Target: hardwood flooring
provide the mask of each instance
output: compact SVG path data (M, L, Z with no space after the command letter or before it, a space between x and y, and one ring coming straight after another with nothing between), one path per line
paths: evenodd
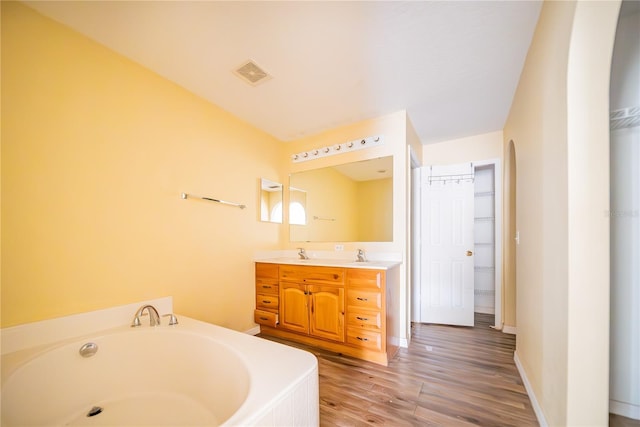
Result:
M320 385L320 424L324 426L358 426L377 425L400 426L468 426L473 425L496 426L525 426L538 425L530 402L514 363L515 336L502 333L489 327L493 322L493 316L476 314L476 326L472 328L418 324L412 325L412 340L409 348L401 348L388 367L273 338L267 338L310 351L318 357Z
M609 427L640 427L640 420L633 419L614 414L610 414L609 421Z

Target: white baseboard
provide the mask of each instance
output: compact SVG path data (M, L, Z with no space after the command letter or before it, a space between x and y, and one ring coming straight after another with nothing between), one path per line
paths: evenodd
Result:
M252 335L256 335L260 333L261 331L260 326L256 326L244 332L247 334Z
M614 400L609 400L609 408L610 412L619 415L636 420L640 420L640 406L618 401Z
M477 313L493 315L495 315L495 311L494 307L487 307L477 306L475 307L474 308L474 312Z
M514 326L503 325L502 332L505 333L515 335L517 335L517 328Z
M525 371L519 359L518 355L516 350L514 353L514 360L519 373L523 381L524 386L531 401L534 412L538 420L539 425L542 427L548 427L548 424L544 416L542 409L539 404L534 392L529 381Z

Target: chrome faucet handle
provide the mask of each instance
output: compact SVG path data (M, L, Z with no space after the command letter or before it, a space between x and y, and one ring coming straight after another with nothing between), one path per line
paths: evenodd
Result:
M136 327L141 325L140 317L145 315L145 309L149 315L150 319L150 326L160 326L160 317L157 310L151 305L144 305L138 309L134 316L134 318L132 322L131 327Z
M357 257L356 262L365 262L366 260L365 253L363 249L358 249L357 252Z
M162 317L169 317L169 321L168 325L176 325L179 323L177 318L173 313L169 313L169 314L162 315Z
M296 248L299 250L298 255L299 255L301 259L309 259L308 254L307 256L306 252L304 248Z

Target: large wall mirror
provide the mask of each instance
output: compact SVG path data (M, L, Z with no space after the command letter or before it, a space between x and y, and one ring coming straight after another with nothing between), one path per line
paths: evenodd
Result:
M379 158L294 173L290 177L290 208L289 212L290 238L291 242L393 242L393 156Z
M263 178L261 180L260 203L260 214L261 220L266 222L283 223L283 185L279 183Z

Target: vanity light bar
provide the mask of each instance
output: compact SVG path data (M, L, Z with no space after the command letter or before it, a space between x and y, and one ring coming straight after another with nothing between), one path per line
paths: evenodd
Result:
M358 150L371 147L383 145L384 141L384 137L381 134L376 136L372 136L335 145L322 147L294 154L291 157L293 163L297 163L315 159Z

